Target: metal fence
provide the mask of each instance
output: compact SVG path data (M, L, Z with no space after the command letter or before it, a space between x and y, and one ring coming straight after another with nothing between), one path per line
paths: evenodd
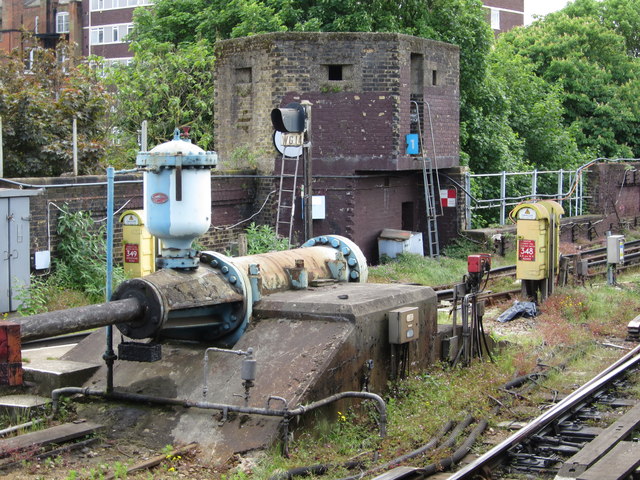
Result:
M583 215L586 200L582 169L572 170L543 171L535 170L528 172L505 172L482 174L473 174L469 173L465 174L466 204L466 228L474 228L472 216L480 211L485 211L482 216L485 223L498 223L505 226L508 213L511 209L522 202L534 200L549 199L559 202L566 211L567 216Z

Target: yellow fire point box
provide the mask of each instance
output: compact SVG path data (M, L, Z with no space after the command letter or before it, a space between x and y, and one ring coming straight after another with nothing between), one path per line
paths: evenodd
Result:
M542 280L550 277L551 271L557 271L559 263L559 254L560 218L564 211L562 207L557 202L547 200L533 203L525 203L518 206L512 211L511 215L517 222L517 243L516 278L523 280Z
M131 277L141 277L149 274L155 272L155 239L148 231L144 224L144 210L126 210L120 217L120 221L123 225L122 229L123 233L122 241L124 268L126 274Z

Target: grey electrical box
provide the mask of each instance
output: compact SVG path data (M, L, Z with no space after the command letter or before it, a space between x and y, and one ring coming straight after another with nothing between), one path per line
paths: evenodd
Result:
M21 305L20 290L30 286L30 204L29 197L41 194L43 190L0 189L0 231L0 313L15 311Z
M624 247L625 239L623 235L611 235L607 237L607 264L624 264Z
M419 309L416 307L405 307L394 310L388 312L389 332L389 343L396 344L400 344L409 342L415 340L419 337Z

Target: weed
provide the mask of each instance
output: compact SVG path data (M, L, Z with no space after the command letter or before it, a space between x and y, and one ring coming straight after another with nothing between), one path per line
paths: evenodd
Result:
M126 479L128 475L128 467L127 465L122 463L123 462L115 462L113 475L115 479Z
M272 227L268 225L262 225L258 226L253 221L246 229L248 253L250 255L275 251L288 250L286 249L292 248L287 239L279 238Z

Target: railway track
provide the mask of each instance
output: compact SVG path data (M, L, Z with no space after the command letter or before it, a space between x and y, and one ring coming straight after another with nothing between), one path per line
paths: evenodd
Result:
M635 430L640 427L640 402L634 399L620 398L618 389L622 388L628 374L637 370L640 365L640 345L572 393L561 399L539 416L523 426L515 433L458 471L446 477L441 473L438 478L453 480L486 480L511 479L520 474L525 478L545 478L557 480L621 480L635 478L631 476L640 465L640 443L631 441ZM373 480L415 480L427 478L461 460L471 449L473 442L487 425L486 420L480 420L452 456L425 467L398 466L376 476ZM593 421L603 416L616 418L606 429L592 426ZM464 428L473 426L473 421L466 424ZM627 409L623 414L617 413L620 409ZM432 441L433 448L439 443Z
M514 434L450 477L451 480L483 479L496 478L497 465L509 474L515 472L554 475L557 480L577 479L582 480L622 480L628 478L640 465L640 443L627 440L640 425L640 403L636 403L621 417L602 431L587 428L581 432L585 419L594 418L594 404L599 403L613 405L616 399L606 392L630 372L636 370L640 364L640 345L598 375L526 425ZM622 405L626 402L617 402Z
M600 247L573 254L563 255L567 263L567 275L572 275L579 281L606 275L607 258L606 247ZM640 239L625 243L624 265L616 266L617 270L622 270L637 267L640 262ZM491 290L492 281L506 277L516 277L516 265L508 265L491 269L487 288ZM491 292L484 294L480 297L486 300L490 303L508 300L519 294L520 289L513 289L502 292ZM442 285L433 287L436 291L439 302L452 301L454 285ZM579 262L584 262L583 267L578 267ZM579 270L585 273L578 274Z

